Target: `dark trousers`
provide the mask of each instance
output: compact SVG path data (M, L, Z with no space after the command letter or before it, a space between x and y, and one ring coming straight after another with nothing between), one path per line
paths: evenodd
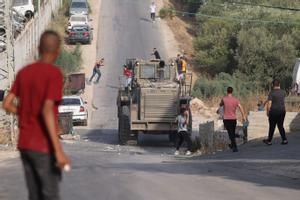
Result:
M96 74L98 75L97 80L97 82L99 82L101 75L100 69L98 68L94 68L93 71L93 73L89 81L91 82L93 78L94 78Z
M155 13L151 13L150 16L153 21L155 21Z
M228 133L231 143L231 145L233 149L237 149L236 141L235 137L236 138L235 132L236 128L237 122L236 120L225 120L224 118L223 122L226 129Z
M29 200L60 200L59 193L59 183L61 179L61 171L57 168L55 164L55 160L54 156L48 154L30 151L26 151L22 150L21 152L21 159L23 164L27 186L29 194Z
M285 111L278 112L270 111L269 114L269 129L268 140L271 142L273 138L274 133L276 126L276 124L278 128L281 136L282 140L287 140L285 130L283 124L284 124L285 114L286 114Z
M187 144L187 148L190 152L191 151L192 143L190 136L186 131L182 131L178 132L178 141L176 146L176 150L179 150L182 145L185 140Z

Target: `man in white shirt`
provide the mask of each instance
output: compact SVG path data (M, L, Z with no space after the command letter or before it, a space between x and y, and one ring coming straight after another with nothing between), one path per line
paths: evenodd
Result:
M151 18L153 22L155 21L156 7L155 2L153 1L150 6L150 10Z

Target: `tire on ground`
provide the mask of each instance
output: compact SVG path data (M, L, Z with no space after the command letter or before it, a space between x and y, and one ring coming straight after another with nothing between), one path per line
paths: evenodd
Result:
M118 134L119 142L121 145L137 145L138 139L138 132L136 131L132 131L130 130L129 111L129 107L127 106L122 106L120 111L119 122Z

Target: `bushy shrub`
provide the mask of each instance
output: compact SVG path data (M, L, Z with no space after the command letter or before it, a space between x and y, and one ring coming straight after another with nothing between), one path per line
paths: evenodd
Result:
M81 62L81 52L80 47L78 44L74 50L75 51L69 52L63 48L60 55L56 62L56 65L61 67L62 71L63 71L64 75L66 75L73 72L77 72L79 70Z
M246 98L251 94L258 93L262 92L257 88L257 83L250 80L245 77L241 74L237 73L233 75L232 75L225 73L221 73L214 78L213 79L206 76L201 76L197 81L194 86L192 94L195 98L196 97L204 99L211 99L211 98L224 96L226 93L227 87L233 87L234 91L234 95L240 98Z
M174 9L170 8L165 8L165 7L161 9L160 8L159 15L159 16L161 19L168 18L172 19L175 15L175 13Z

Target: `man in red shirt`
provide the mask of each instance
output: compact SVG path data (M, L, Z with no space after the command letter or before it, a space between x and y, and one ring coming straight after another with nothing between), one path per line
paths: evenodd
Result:
M223 97L221 101L220 106L224 106L223 122L226 129L228 133L229 137L231 141L231 147L234 153L238 151L236 143L235 135L235 131L237 123L236 113L236 109L239 108L240 112L241 112L244 123L246 121L246 117L244 113L244 110L239 101L239 100L232 95L233 91L233 89L232 87L228 87L227 90L227 96Z
M70 164L69 160L65 154L59 141L58 130L58 121L57 117L58 111L58 106L62 97L63 81L63 77L59 68L53 65L60 52L60 37L56 32L48 30L44 32L41 37L39 47L39 52L41 56L40 60L21 69L18 73L15 81L10 92L5 99L3 103L3 108L10 113L18 114L20 133L18 143L18 147L25 172L25 176L29 193L29 200L40 200L44 199L51 200L60 200L58 184L61 178L61 169ZM14 104L16 98L20 104Z
M129 88L132 80L133 74L132 69L131 71L127 65L124 65L123 68L123 75L126 77L125 90L128 90L128 86Z

